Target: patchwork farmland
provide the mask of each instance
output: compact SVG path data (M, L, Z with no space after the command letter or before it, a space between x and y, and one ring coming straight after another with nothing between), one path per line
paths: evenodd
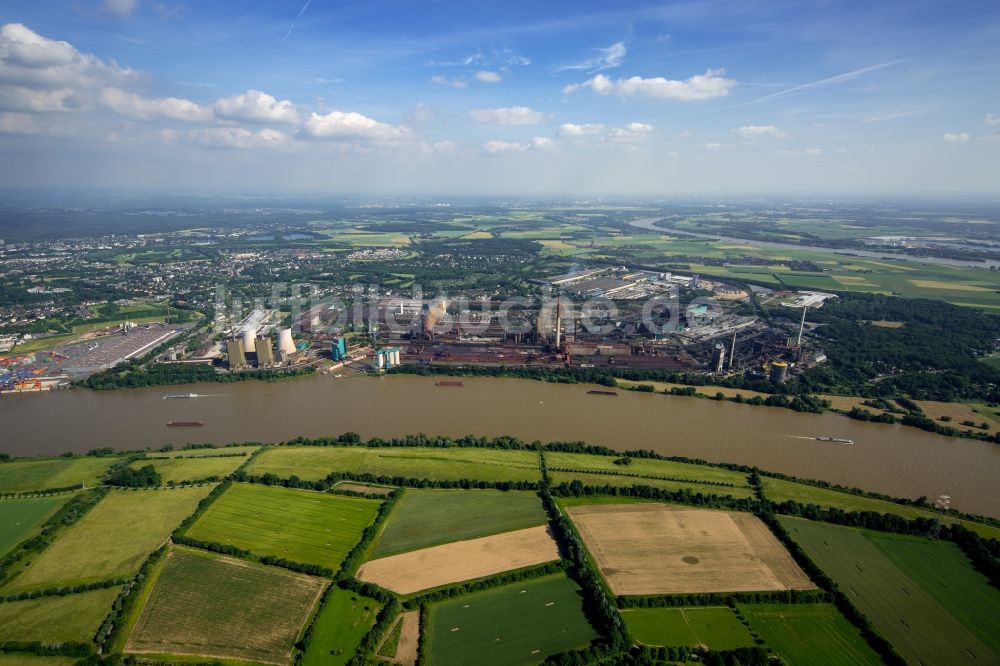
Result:
M50 459L2 464L31 472L6 476L20 484L89 476L99 485L107 468L153 464L161 473L158 487L127 489L100 487L41 496L0 488L0 614L0 664L68 666L96 653L159 664L218 663L227 666L389 664L489 664L592 663L594 645L610 651L605 663L647 658L657 663L704 663L715 654L726 663L763 664L775 657L793 665L879 664L889 647L915 663L991 663L998 655L997 592L954 543L781 517L789 536L757 511L755 495L801 498L844 510L886 508L901 518L925 516L923 509L764 476L757 487L746 474L721 467L642 458L621 465L619 456L529 449L354 446L276 446L261 454L245 474L233 472L256 447L160 452L132 458ZM817 589L781 542L804 548L821 584L832 578L860 613L839 612L830 588ZM868 642L860 628L869 620L889 643ZM190 481L226 475L221 484ZM975 522L979 535L998 528ZM477 488L455 488L465 480Z
M537 494L517 491L408 489L394 508L372 552L376 556L385 556L431 546L545 524L547 519Z
M400 594L409 594L451 583L457 583L559 559L557 547L550 534L547 525L440 545L369 561L360 568L357 575L360 580L374 583Z
M233 546L260 555L265 555L337 569L346 554L360 539L362 532L375 518L380 501L338 496L310 491L234 483L214 502L206 512L185 534L195 539Z
M782 523L815 561L828 574L906 658L927 663L974 664L1000 660L1000 592L986 584L985 578L971 567L967 559L954 544L828 525L784 517Z
M690 607L686 608L639 608L622 610L622 615L634 639L641 644L655 646L676 646L703 647L713 650L726 650L753 645L753 638L748 629L742 625L732 609L725 607Z
M17 498L11 499L0 499L0 556L6 554L10 549L23 540L32 536L44 521L70 498L67 494L57 496Z
M436 604L431 607L427 632L428 652L431 662L437 664L528 664L541 662L548 655L585 645L597 635L582 613L579 587L564 576L558 575L532 581L504 586Z
M613 592L620 595L635 595L809 589L815 587L762 523L750 514L684 508L659 504L594 505L568 507L567 512Z
M55 540L25 571L1 588L1 592L13 592L62 585L81 584L134 573L149 554L165 540L184 517L190 514L211 489L207 487L131 491L127 490L112 490L75 524L59 534Z
M165 557L161 567L151 578L151 589L126 644L126 651L133 653L164 653L198 655L224 659L238 659L275 664L289 663L293 644L326 583L320 579L224 557L186 549L173 549Z

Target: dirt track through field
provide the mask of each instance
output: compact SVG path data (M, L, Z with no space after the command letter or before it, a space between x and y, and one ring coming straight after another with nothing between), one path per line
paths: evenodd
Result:
M400 594L407 594L451 583L455 583L491 575L505 571L545 563L559 558L558 549L545 525L432 547L369 561L359 569L357 576L360 580L374 583Z
M419 611L410 611L401 614L397 620L402 626L394 657L384 657L388 662L405 666L415 666L418 655L420 628L419 623ZM383 644L392 633L395 625L392 626L383 639ZM377 655L382 649L381 642L376 650Z
M567 511L614 594L625 595L766 591L793 589L811 589L815 587L763 523L750 514L678 507L656 504L588 505L569 507Z

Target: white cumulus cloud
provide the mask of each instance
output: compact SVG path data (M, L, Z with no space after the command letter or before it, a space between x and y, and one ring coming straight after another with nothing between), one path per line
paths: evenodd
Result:
M565 123L560 126L558 133L560 136L571 137L578 137L597 134L603 131L605 125L597 123L578 124L570 123Z
M959 132L955 133L951 132L946 132L943 136L944 141L948 142L957 143L961 143L968 142L971 137L969 133L965 132Z
M502 78L500 74L494 71L480 70L475 73L475 78L479 81L485 83L497 83L501 82Z
M986 114L984 120L984 124L989 126L996 125L1000 125L1000 116L995 116L992 114Z
M715 152L721 151L722 145L718 143L707 143L703 146L706 151Z
M632 97L636 96L666 99L675 99L681 101L700 101L728 95L731 88L736 85L736 81L725 77L725 69L709 69L705 74L692 76L685 80L672 80L661 77L645 78L637 76L626 78L612 79L603 74L599 74L583 83L566 86L562 92L569 94L584 88L589 88L599 94L606 95L615 94L622 97Z
M732 131L746 138L770 137L779 139L788 137L787 133L772 125L747 125L738 128L734 128Z
M190 100L178 98L168 98L150 99L118 88L110 87L103 90L100 97L100 104L122 116L135 119L146 120L161 118L189 122L204 122L210 120L212 116L211 110Z
M320 114L313 112L305 123L304 130L307 135L319 139L325 139L346 141L385 142L395 141L405 138L409 133L406 128L384 123L356 112L332 111L326 114Z
M471 118L481 123L501 125L528 125L541 123L546 119L545 114L525 106L512 106L514 107L487 108L473 109L468 113Z
M494 154L513 153L523 152L527 150L529 146L525 144L494 140L496 141L489 141L483 144L483 147L486 152Z
M293 103L287 100L278 101L273 95L254 90L247 90L245 93L217 100L213 106L214 115L223 119L254 123L296 123L298 119L298 113Z

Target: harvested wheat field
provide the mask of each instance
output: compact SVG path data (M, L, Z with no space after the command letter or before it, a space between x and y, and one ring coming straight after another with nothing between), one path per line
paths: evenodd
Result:
M566 509L613 592L618 595L672 594L810 589L815 587L763 523L751 514L679 507L659 504L606 504L573 506Z
M372 582L399 594L408 594L443 585L470 580L524 567L545 563L559 558L558 549L545 525L436 546L369 561L359 569L357 576L361 581Z

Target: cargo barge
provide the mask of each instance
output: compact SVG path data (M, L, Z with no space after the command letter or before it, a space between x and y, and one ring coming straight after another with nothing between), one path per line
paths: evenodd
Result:
M440 380L435 383L435 386L444 387L464 387L464 381L446 380Z
M854 440L845 438L838 438L827 436L818 436L814 438L819 441L838 443L845 444L854 444Z
M166 424L167 427L191 427L204 426L203 422L199 421L171 421Z
M592 395L613 396L618 396L618 393L613 391L597 390L588 390L588 394Z

